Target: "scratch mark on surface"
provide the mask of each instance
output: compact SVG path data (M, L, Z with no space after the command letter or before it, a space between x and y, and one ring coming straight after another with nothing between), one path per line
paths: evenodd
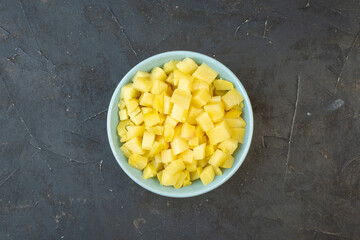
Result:
M264 137L265 136L261 136L261 140L263 148L266 148Z
M37 50L38 54L45 58L45 60L46 60L52 64L52 67L55 67L56 66L52 60L45 55L42 51L43 50L38 50L38 52Z
M10 100L12 105L16 111L19 117L19 118L24 126L31 139L32 139L34 143L31 142L31 140L30 140L30 144L39 150L41 150L41 148L37 141L30 131L26 123L21 115L19 111L16 107L8 89L3 79L4 78L1 78L2 84L3 84L8 96Z
M74 162L80 164L89 164L94 162L85 162L79 161L70 157L64 155L53 151L49 149L43 149L43 151L49 152L58 156L62 158L66 159L70 162ZM50 169L51 171L51 168L48 163L49 170Z
M103 160L101 160L99 164L100 175L101 175L103 181L105 181L103 176L102 169Z
M19 0L20 6L25 17L28 27L31 32L32 35L34 39L38 50L40 49L39 45L34 33L29 20L27 15L26 14L21 0Z
M305 6L305 9L310 7L310 0L308 0Z
M135 56L138 61L140 62L140 60L137 53L136 52L133 47L130 40L125 31L123 26L121 25L113 11L109 6L108 9L112 16L112 19L116 22L125 38L127 42L129 47Z
M360 159L360 155L358 156L357 156L348 161L342 168L340 172L340 175L343 171L343 170L353 162L358 159Z
M330 104L327 108L328 111L331 112L332 112L342 107L343 105L344 107L344 100L340 99L336 99L335 101Z
M315 232L319 232L324 234L327 235L336 236L340 236L341 238L341 233L336 233L323 230L314 229Z
M146 222L146 220L144 218L140 217L141 218L137 218L133 220L133 224L136 230L141 234L142 234L142 233L139 228L140 226L140 224L145 224Z
M337 92L337 88L340 81L343 73L344 71L344 69L351 53L354 48L355 45L359 37L360 33L360 31L359 31L356 36L355 40L354 40L348 53L346 56L345 60L343 64L340 72L337 79L334 90L334 94L335 96Z
M249 22L251 20L247 19L244 21L239 25L237 27L235 31L234 36L236 38L237 33L241 26L241 25L245 25L244 24Z
M291 122L290 132L288 140L288 148L286 160L286 169L284 179L284 184L285 184L287 176L289 160L290 160L291 145L293 136L294 127L298 105L300 88L301 79L300 74L298 74L297 83L296 99L295 101L294 110Z
M0 38L7 39L10 34L10 32L4 28L0 26Z
M89 117L83 120L82 123L84 123L102 114L108 111L107 110L106 108L105 110L103 110L93 115L92 115Z
M0 184L0 187L6 183L18 170L19 169L17 169L13 170Z
M264 24L263 40L264 39L266 38L267 27L268 25L268 16Z

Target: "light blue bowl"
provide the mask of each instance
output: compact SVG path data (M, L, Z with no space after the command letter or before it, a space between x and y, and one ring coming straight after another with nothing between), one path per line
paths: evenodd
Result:
M191 197L203 194L216 188L228 180L239 168L243 162L249 150L253 133L253 114L251 104L247 94L243 86L237 77L228 68L218 61L208 56L199 53L188 51L170 51L153 56L141 62L134 67L125 75L116 88L111 99L107 116L107 132L110 145L113 153L120 166L131 179L144 188L150 191L163 196L179 198ZM178 189L171 187L161 186L156 178L147 179L147 180L142 179L142 172L130 166L127 161L128 160L119 149L121 145L116 129L119 122L118 111L118 106L120 91L123 86L130 82L137 71L150 71L153 67L160 66L170 60L181 60L188 56L200 64L205 63L218 72L221 78L231 81L244 98L244 107L242 115L247 124L243 145L241 143L233 155L235 159L232 169L224 169L222 176L216 176L213 182L205 186L198 179L189 186Z

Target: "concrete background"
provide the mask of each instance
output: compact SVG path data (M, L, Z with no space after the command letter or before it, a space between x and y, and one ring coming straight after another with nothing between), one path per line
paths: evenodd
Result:
M356 0L282 0L203 1L128 1L0 0L0 239L278 239L360 239L360 36L360 2ZM242 167L226 184L207 194L189 199L174 199L158 196L139 187L123 173L114 158L108 144L106 132L106 112L110 98L120 79L138 62L157 53L171 50L192 50L212 56L227 65L241 80L251 99L255 116L255 131L251 149Z

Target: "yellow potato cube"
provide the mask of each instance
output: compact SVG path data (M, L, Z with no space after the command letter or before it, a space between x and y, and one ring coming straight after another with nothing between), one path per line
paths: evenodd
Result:
M222 101L224 102L226 111L227 111L233 107L240 104L244 99L240 93L236 89L232 89L224 95L222 97Z
M163 135L164 131L164 126L155 126L147 128L147 131L156 135Z
M152 111L152 112L144 114L144 118L145 126L148 128L155 125L159 123L160 121L159 115L157 111Z
M128 140L135 137L142 136L144 134L145 128L144 126L128 126L124 129L126 129L126 135Z
M144 169L147 165L148 161L148 158L135 153L131 155L130 156L128 160L129 165L140 170Z
M214 152L214 153L210 158L208 162L208 163L216 168L222 165L227 159L230 154L225 153L222 151L218 149Z
M198 66L195 62L195 61L188 57L182 61L176 64L176 67L181 71L187 74L192 74L198 67Z
M187 163L187 162L185 163L186 167L186 168L189 172L196 171L197 167L197 161L195 160L191 161L193 162Z
M214 153L215 149L214 145L207 145L205 151L205 155L206 157L210 156Z
M180 154L179 158L180 158L186 163L192 163L194 160L194 152L191 150L189 149Z
M225 161L220 167L225 168L232 168L234 161L234 157L231 155L229 155L227 159Z
M166 82L172 85L176 85L174 83L174 74L172 71L169 76L167 78L165 82ZM169 87L168 89L170 89Z
M180 137L186 140L190 140L195 137L195 135L196 127L187 123L183 124L182 127Z
M165 94L157 94L154 99L153 108L159 112L159 113L163 113L164 107L164 98Z
M191 80L183 78L182 77L179 81L178 86L178 88L176 88L184 91L190 94L191 92L191 88L192 84Z
M164 104L163 113L166 114L170 114L173 106L173 102L172 104L170 100L172 98L168 97L170 96L164 95Z
M233 139L228 139L226 140L225 140L219 144L218 148L222 150L224 152L229 154L233 154L233 152L237 149L238 145L238 141Z
M152 81L152 87L150 92L153 94L160 94L167 91L168 85L164 82L158 79L154 79L156 80Z
M221 103L214 103L208 104L204 106L204 110L208 113L213 123L214 122L218 122L222 120L225 114L223 103L219 102Z
M231 130L225 121L223 121L215 125L215 127L206 132L207 135L209 139L211 145L214 145L225 140L230 138L231 136Z
M159 142L154 142L152 147L149 153L149 157L153 157L157 155L156 154L160 153L163 149L163 144L162 144Z
M139 137L135 137L126 142L123 146L124 146L128 149L133 153L142 155L143 154L146 152L142 149L142 144Z
M229 127L234 128L244 128L246 126L246 122L240 117L238 118L225 118L225 120L227 123Z
M142 148L146 150L151 150L153 144L155 139L155 134L153 133L151 133L147 131L146 131L143 133Z
M205 185L206 185L210 183L214 180L215 174L213 167L211 165L207 165L209 166L206 166L203 170L200 175L200 178L204 186Z
M220 168L219 167L215 168L214 166L214 171L216 175L222 175L222 172Z
M120 149L124 155L128 158L130 158L128 157L132 154L131 153L125 146L121 146Z
M147 179L153 177L154 177L158 174L157 173L155 169L152 164L146 164L148 165L144 168L143 173L143 179Z
M172 127L172 128L176 128L175 127L178 123L178 121L177 121L171 117L169 116L167 116L164 124L165 126L168 125Z
M214 90L213 93L214 95L221 96L221 97L225 95L228 91L224 90Z
M137 99L131 98L130 99L126 99L124 100L126 107L128 113L130 113L134 111L139 105L139 103Z
M157 172L162 171L160 170L164 169L163 163L161 161L159 162L155 161L157 160L152 160L154 161L151 161L151 164L155 170ZM161 159L161 156L160 157Z
M186 176L187 175L183 172L181 172L177 174L180 174L180 176L176 183L174 184L174 188L178 188L177 189L181 187L182 186L183 186Z
M133 89L132 83L130 83L126 85L121 88L120 99L126 99L135 98L139 96L140 94L139 90L138 92L134 87Z
M170 143L173 153L174 154L176 155L181 153L189 149L188 143L184 139L175 136L171 143Z
M191 103L193 105L196 107L200 108L206 104L207 104L210 99L211 99L211 95L206 91L204 89L201 89L194 91L192 96Z
M184 162L182 161L184 160L179 159L177 160L175 160L170 163L165 169L168 173L173 174L173 175L185 169L186 167Z
M210 85L217 76L218 74L215 70L208 66L207 64L203 63L197 69L192 75L192 76L196 78L204 81Z
M193 149L194 153L194 159L196 160L200 160L205 158L205 154L206 144L204 143L198 146Z
M148 72L142 71L138 71L134 76L132 80L134 83L134 79L136 82L136 79L141 78L148 78L149 80L150 76L150 73Z
M183 108L184 109L188 109L190 105L191 98L191 94L183 90L179 89L175 89L171 98L170 101L176 105L177 105Z
M127 119L127 120L120 121L117 127L117 131L119 136L121 137L121 136L125 135L127 125L128 126L132 126L134 125L131 121Z
M176 184L181 175L179 173L175 174L171 174L167 171L165 170L167 169L164 169L161 177L161 181L164 186L172 186Z
M203 112L200 116L196 118L196 120L199 125L203 131L207 131L213 128L214 126L214 125L208 113L207 112Z
M231 128L231 137L240 143L243 143L243 141L245 133L245 128Z
M140 107L135 108L132 112L130 112L128 110L128 114L131 120L133 118L141 112Z
M214 95L214 93L215 89L213 84L212 83L209 87L209 93L211 96L212 98Z
M200 167L204 168L208 163L209 158L208 160L208 158L203 158L205 159L197 160L197 166Z
M127 110L125 109L119 111L119 116L120 120L124 120L128 119Z
M149 92L152 86L152 82L149 79L149 78L138 77L133 79L133 88L141 92Z
M199 138L200 137L196 136L195 137L191 139L188 141L188 145L191 147L195 147L199 145Z
M213 83L216 90L230 90L234 89L234 87L232 83L228 81L220 79L215 79Z
M126 107L125 102L123 99L121 99L118 104L118 108L121 110L125 108Z
M221 101L221 96L214 96L213 98L212 96L208 103L220 103Z
M203 169L202 167L197 167L195 171L191 171L190 174L190 180L192 181L196 180L200 178L200 175Z
M173 139L175 135L174 127L173 127L169 125L165 125L164 130L164 138L166 142L171 142Z
M179 80L182 79L186 79L190 80L191 83L193 81L193 77L188 74L185 73L180 71L179 69L174 69L174 79L173 79L175 87L176 86L178 86Z
M152 107L153 106L154 98L155 100L155 95L148 92L144 92L140 98L140 102L138 103L142 106Z
M153 83L156 80L165 81L167 77L166 73L165 72L162 68L158 67L154 67L151 72L150 77L150 79Z
M187 117L187 113L186 109L185 109L180 106L176 104L174 104L172 110L171 114L170 116L174 119L179 122L185 122Z
M193 106L190 106L189 112L187 118L187 122L190 124L197 124L196 119L203 111L202 109L197 108Z
M154 111L154 109L150 107L142 107L141 110L143 114L146 114Z
M161 186L162 184L163 186L162 179L163 170L159 172L158 171L157 176L158 180Z
M183 184L183 188L184 187L191 185L193 183L189 180L185 179Z
M243 111L237 108L232 108L232 109L225 113L225 118L239 118L241 116L242 112Z
M204 91L209 92L209 85L204 81L198 79L194 79L192 83L192 87L191 90L194 91L201 89L206 90Z
M144 122L143 113L141 112L139 113L135 116L131 118L131 120L135 125L139 125L143 123Z
M163 67L164 72L167 74L171 73L175 68L176 66L176 62L174 60L170 60L170 61L164 64Z
M170 149L165 149L167 150L162 150L161 153L161 158L163 163L168 163L172 162L175 158L175 157L172 150Z

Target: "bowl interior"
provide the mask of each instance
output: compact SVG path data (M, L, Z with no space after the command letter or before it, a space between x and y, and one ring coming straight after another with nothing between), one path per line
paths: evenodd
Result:
M113 95L109 106L107 118L107 129L110 145L114 155L119 164L126 174L137 183L148 190L164 196L175 197L189 197L199 195L209 191L217 187L223 183L233 175L241 165L245 158L250 146L253 132L253 115L250 101L244 88L235 75L226 67L221 63L214 59L205 55L198 53L186 51L174 51L159 54L144 60L129 71L120 82ZM136 72L140 70L145 71L149 71L156 66L161 66L166 62L170 60L181 60L188 56L198 63L205 63L218 72L221 78L231 81L244 98L244 107L242 116L247 123L245 132L244 143L240 145L233 155L235 159L232 169L223 169L223 175L215 177L214 181L204 187L200 180L194 182L189 186L183 188L177 189L170 187L161 186L156 178L142 180L142 172L132 167L127 163L127 159L119 149L121 144L117 135L116 128L119 121L117 105L119 101L121 87L129 83Z

